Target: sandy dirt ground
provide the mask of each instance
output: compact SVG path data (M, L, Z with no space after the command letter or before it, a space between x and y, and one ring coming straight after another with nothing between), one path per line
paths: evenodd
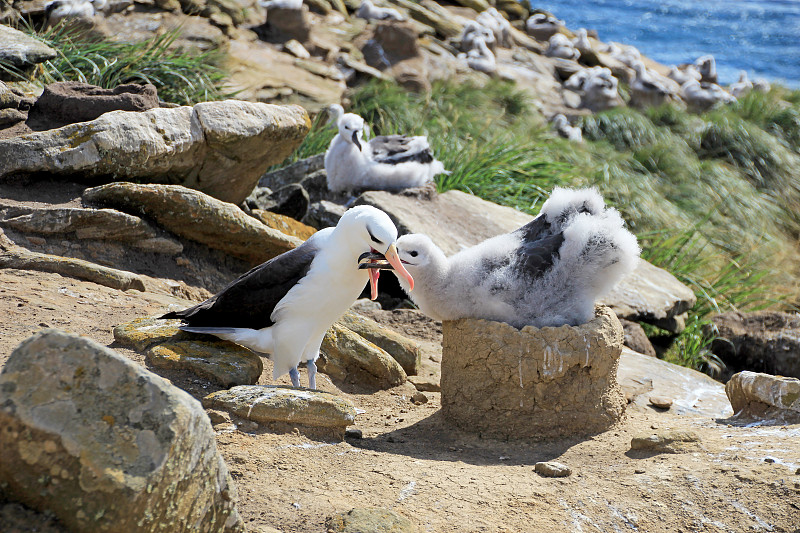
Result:
M439 393L427 392L428 402L417 406L410 399L416 390L410 383L387 391L368 390L320 376L320 388L348 396L361 411L355 422L364 437L341 442L311 437L299 431L279 434L248 424L218 426L218 444L236 482L240 497L239 509L249 529L270 526L286 532L322 532L327 516L356 507L387 507L411 519L421 531L439 532L638 531L645 532L800 531L800 425L743 427L723 420L675 414L631 405L622 421L610 430L590 437L550 440L502 441L485 439L452 428L441 418ZM116 325L138 317L154 315L186 302L171 296L169 285L150 280L147 292L116 290L54 274L0 269L0 366L20 342L43 327L55 327L85 336L116 349L140 364L146 364L140 354L114 346L111 330ZM427 343L426 371L436 373L438 325L409 312L374 312L372 317ZM678 454L651 454L630 450L631 437L664 430L690 430L701 438L695 451ZM218 387L189 374L159 372L199 399ZM565 478L545 478L534 472L534 463L553 459L571 467L573 474ZM262 384L271 383L271 364L266 360Z

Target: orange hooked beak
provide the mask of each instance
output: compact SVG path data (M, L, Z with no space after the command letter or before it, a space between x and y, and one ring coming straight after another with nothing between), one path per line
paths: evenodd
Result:
M391 244L384 255L397 274L405 279L409 284L409 290L413 290L414 286L414 282L413 278L403 265L401 260L398 255L395 245Z

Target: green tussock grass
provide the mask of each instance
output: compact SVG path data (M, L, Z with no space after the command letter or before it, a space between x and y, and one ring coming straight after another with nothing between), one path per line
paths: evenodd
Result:
M62 81L77 81L107 88L112 88L124 83L151 83L156 86L160 100L187 105L205 101L219 100L232 96L221 89L226 74L217 66L221 57L217 51L194 54L175 48L175 43L180 35L180 28L138 43L125 43L93 39L87 35L71 31L63 25L59 25L39 34L29 27L22 27L23 31L42 41L57 51L57 57L44 63L34 71L33 81L44 84ZM28 79L27 75L8 65L0 64L0 69L19 79Z

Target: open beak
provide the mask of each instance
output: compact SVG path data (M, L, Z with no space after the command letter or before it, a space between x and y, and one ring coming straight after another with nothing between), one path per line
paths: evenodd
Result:
M360 152L362 149L362 147L358 138L358 131L354 131L352 137L353 142L358 148Z
M414 282L413 278L403 265L401 260L398 255L395 245L391 244L384 255L386 259L393 268L398 276L403 277L409 284L409 290L413 290L414 286Z

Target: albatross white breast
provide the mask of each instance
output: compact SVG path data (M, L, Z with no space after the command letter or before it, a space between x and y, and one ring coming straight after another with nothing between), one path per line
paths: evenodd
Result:
M434 158L426 137L401 135L378 136L366 142L362 139L365 123L361 117L352 113L346 113L338 121L338 133L331 142L325 156L325 164L328 188L334 192L351 192L361 190L401 190L406 188L422 186L431 181L435 175L445 172L443 164Z
M310 388L315 388L315 364L324 335L333 322L339 318L356 299L369 280L373 299L377 297L378 270L358 268L360 261L367 256L383 255L411 288L415 282L401 264L395 249L397 231L387 214L371 206L360 206L348 210L342 217L336 227L321 230L295 249L280 255L246 273L206 301L183 311L168 313L161 318L179 318L184 322L180 329L188 332L210 334L245 346L257 352L270 354L274 364L273 379L289 373L294 386L299 386L298 364L307 361Z
M516 231L492 238L448 258L427 236L417 234L401 236L397 243L399 258L414 278L416 287L410 296L423 312L438 320L451 320L468 317L502 321L519 328L529 324L538 327L582 324L592 318L595 300L636 267L639 251L635 236L625 229L619 213L612 208L605 208L602 198L594 189L572 190L556 188L535 219ZM398 276L404 289L410 287Z

